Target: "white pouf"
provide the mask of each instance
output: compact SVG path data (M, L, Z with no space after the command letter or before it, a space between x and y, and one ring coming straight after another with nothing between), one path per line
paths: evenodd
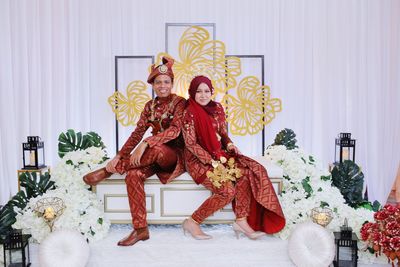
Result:
M297 225L289 237L288 248L289 257L296 266L301 267L328 267L333 261L335 253L334 234L321 226L312 222L307 222Z
M39 249L39 262L41 267L81 267L85 266L89 258L89 254L90 250L89 246L82 234L74 230L62 229L64 230L58 230L52 233L40 244Z

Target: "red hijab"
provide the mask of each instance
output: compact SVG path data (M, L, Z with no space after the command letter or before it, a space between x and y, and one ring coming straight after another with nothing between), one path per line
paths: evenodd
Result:
M212 124L212 120L211 116L213 116L217 110L217 103L211 100L206 106L199 105L195 100L196 91L201 83L205 83L210 89L212 94L215 92L210 79L204 76L197 76L190 82L189 93L190 97L188 101L188 110L193 114L196 133L199 144L206 150L209 152L214 159L219 159L219 157L225 155L221 148L221 144L217 137L217 133Z

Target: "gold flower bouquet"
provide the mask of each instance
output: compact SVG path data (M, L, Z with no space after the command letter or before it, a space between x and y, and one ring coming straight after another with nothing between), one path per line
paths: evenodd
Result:
M214 186L218 188L221 187L222 183L229 181L234 182L242 176L240 169L236 167L235 163L235 159L231 157L228 161L225 157L221 156L219 160L212 160L213 171L207 171L206 175L210 180Z

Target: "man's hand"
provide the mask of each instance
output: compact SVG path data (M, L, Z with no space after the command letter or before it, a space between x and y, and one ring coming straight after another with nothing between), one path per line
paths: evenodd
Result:
M133 167L137 167L140 165L140 161L142 156L146 149L148 145L146 142L141 142L136 148L133 152L130 158L130 163L131 163Z
M116 167L121 157L118 155L116 155L113 159L108 162L106 166L106 169L108 172L115 173L117 172Z

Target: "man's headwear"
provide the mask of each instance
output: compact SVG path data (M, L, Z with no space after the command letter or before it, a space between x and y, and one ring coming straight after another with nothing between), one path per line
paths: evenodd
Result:
M160 75L168 75L172 80L174 79L174 75L172 69L172 67L174 63L174 59L166 57L163 57L162 60L163 63L160 65L156 67L154 63L151 67L151 72L147 80L147 82L151 84L153 83L155 78Z

